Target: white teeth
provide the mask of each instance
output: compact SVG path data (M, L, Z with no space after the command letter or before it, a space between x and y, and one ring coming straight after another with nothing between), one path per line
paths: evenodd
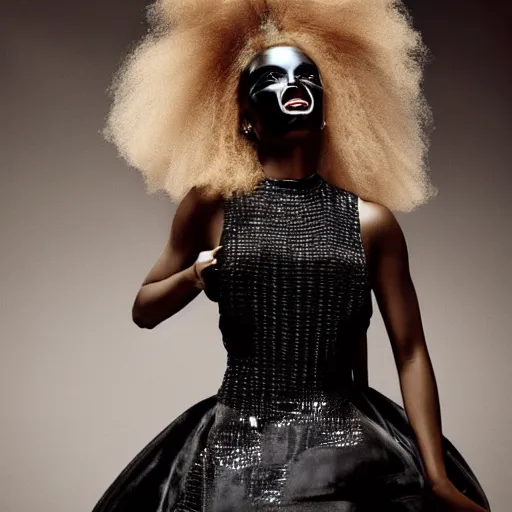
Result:
M287 102L284 106L285 108L293 106L309 106L308 102L304 100L300 99L296 98L298 99L293 99Z

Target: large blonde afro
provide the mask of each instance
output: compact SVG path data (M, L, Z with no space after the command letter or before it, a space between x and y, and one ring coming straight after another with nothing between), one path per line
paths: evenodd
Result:
M142 172L149 192L165 190L172 199L179 200L194 186L225 197L251 191L264 175L253 145L241 134L238 89L241 73L255 55L265 48L280 45L297 46L318 65L325 86L327 123L322 162L318 171L328 182L395 210L408 211L425 202L437 192L429 180L426 167L427 132L431 114L423 98L421 87L425 49L402 3L394 0L159 0L149 8L150 31L126 60L117 74L112 87L113 103L105 131L107 138L115 143L123 157Z

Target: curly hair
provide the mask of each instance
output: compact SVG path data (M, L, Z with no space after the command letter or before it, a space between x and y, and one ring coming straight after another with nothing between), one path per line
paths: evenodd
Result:
M251 191L264 176L255 148L241 133L238 88L241 74L253 57L266 48L282 45L297 46L316 63L321 72L326 94L325 104L327 124L324 136L324 150L318 172L331 183L394 210L409 211L436 195L436 190L429 180L426 157L431 116L422 92L423 66L427 52L401 1L393 0L159 0L148 9L149 31L126 59L115 77L111 90L113 101L105 130L106 138L113 142L127 162L142 172L149 193L163 189L173 200L179 200L194 186L225 197Z

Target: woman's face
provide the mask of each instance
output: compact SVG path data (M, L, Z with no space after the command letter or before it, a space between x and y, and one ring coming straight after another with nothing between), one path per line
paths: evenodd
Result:
M251 124L258 140L286 136L291 133L312 133L322 129L324 118L323 106L324 92L318 68L300 49L293 47L274 47L263 51L252 60L244 73L242 96L243 114Z

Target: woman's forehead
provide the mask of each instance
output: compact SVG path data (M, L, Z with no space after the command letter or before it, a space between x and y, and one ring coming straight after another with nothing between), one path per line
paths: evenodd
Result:
M305 63L315 66L314 62L310 59L298 48L290 46L278 46L264 50L254 57L247 69L248 74L250 74L265 66L270 66L281 67L285 69L293 69Z

